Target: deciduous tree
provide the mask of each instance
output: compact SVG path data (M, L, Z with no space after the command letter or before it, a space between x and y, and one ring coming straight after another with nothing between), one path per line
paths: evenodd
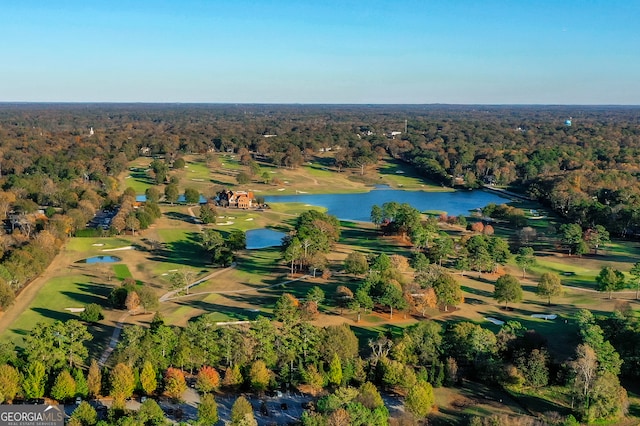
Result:
M599 274L596 278L597 286L598 291L603 292L609 292L609 299L613 298L612 297L612 292L620 290L624 288L625 281L624 274L618 270L608 266L602 268Z
M102 385L102 377L99 366L96 360L92 359L89 369L87 377L87 383L89 395L95 397L99 395L101 391Z
M449 306L455 306L463 301L462 291L458 282L451 274L445 273L441 273L435 280L432 286L435 292L439 304L443 305L446 313Z
M21 378L19 373L14 367L7 364L2 364L4 365L0 365L0 399L4 402L13 400L20 390L20 384Z
M250 403L244 396L241 396L236 399L231 409L231 425L238 426L243 425L241 426L258 425L253 414L253 409Z
M521 286L518 280L511 275L505 274L497 279L495 284L493 297L499 302L505 302L505 308L507 308L509 302L518 302L522 300L523 295Z
M124 407L124 403L127 398L131 397L135 388L135 378L132 369L127 364L119 363L111 369L110 376L110 394L114 399L114 404L118 407Z
M517 254L515 259L517 264L522 270L523 274L522 278L524 279L526 276L526 270L535 265L536 264L535 255L533 248L529 247L522 247Z
M198 406L198 424L204 426L213 425L217 423L219 418L217 404L212 394L206 394L201 397L200 403Z
M264 361L260 360L256 360L251 366L249 374L249 378L252 388L260 392L265 390L268 386L271 379L272 373L268 370Z
M356 275L364 275L368 271L369 267L366 257L364 254L357 252L351 252L347 257L344 262L345 272Z
M537 296L544 297L548 298L548 304L551 305L551 298L558 296L562 294L562 287L560 278L557 274L547 272L542 274L539 283L537 287Z
M22 386L25 398L29 399L36 398L43 398L45 391L45 385L47 376L44 364L36 360L26 365L24 372L24 376Z
M184 392L187 388L186 381L182 370L175 368L170 367L166 370L164 378L164 390L166 395L175 400L179 400Z
M410 412L420 419L426 418L432 410L435 400L433 389L432 385L424 381L421 380L410 389L405 401L405 405Z
M72 412L71 418L76 420L83 426L92 426L96 424L98 420L98 415L96 410L86 401L82 401L80 405Z
M206 394L218 389L220 385L220 376L218 372L212 367L208 366L204 366L199 369L196 381L196 389L202 393Z
M153 394L156 390L158 385L157 380L157 372L153 364L149 361L146 360L140 373L140 384L143 391L146 395Z
M51 390L51 396L55 399L59 401L63 401L70 398L74 397L76 392L76 385L75 381L71 375L68 370L62 370L56 377L55 382Z

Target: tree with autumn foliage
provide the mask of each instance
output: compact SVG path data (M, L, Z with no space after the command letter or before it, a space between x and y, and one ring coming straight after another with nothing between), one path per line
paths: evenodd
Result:
M195 386L198 391L205 394L213 391L218 389L220 385L220 376L216 369L212 367L208 366L204 366L200 368L198 373Z
M110 379L111 387L110 394L114 399L114 405L118 407L124 407L125 401L128 398L132 396L135 388L135 378L132 370L126 363L120 363L111 369Z
M180 400L183 393L187 388L186 379L185 381L184 373L180 369L169 367L166 371L164 377L164 393L171 398L175 400Z
M153 365L150 361L145 361L142 369L140 373L140 384L144 393L148 395L152 394L157 388L158 382L157 384L156 370Z

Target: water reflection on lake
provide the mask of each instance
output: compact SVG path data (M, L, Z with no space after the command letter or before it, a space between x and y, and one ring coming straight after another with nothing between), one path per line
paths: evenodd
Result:
M260 229L255 229L246 231L246 249L258 249L270 247L280 246L285 233L269 229L262 228Z
M89 264L98 263L109 263L120 262L122 259L116 256L104 255L100 255L102 256L95 256L77 261L76 263L85 263Z
M420 211L433 210L443 211L453 217L461 214L468 215L470 211L483 207L491 203L502 204L509 200L494 193L480 190L468 191L440 192L408 191L378 188L369 192L349 194L307 194L266 196L264 201L268 203L287 202L295 202L328 208L328 213L344 220L370 221L371 206L393 201L400 203L407 203Z

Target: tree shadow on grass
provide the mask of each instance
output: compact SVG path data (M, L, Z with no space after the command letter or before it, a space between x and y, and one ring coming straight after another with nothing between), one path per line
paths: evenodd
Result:
M249 309L239 307L220 304L203 301L180 301L175 304L182 306L187 306L205 311L205 313L220 313L230 317L231 321L237 320L238 321L253 321L259 316L268 317L269 319L272 315L261 310ZM191 318L189 321L194 321L202 315Z
M467 286L461 286L461 288L464 292L478 296L484 296L482 297L492 298L494 294L488 291L482 290L475 288Z
M112 290L112 287L110 287L99 285L83 283L75 283L79 291L61 291L62 294L83 305L94 303L100 305L105 306L107 301L106 299L108 295Z
M167 243L165 249L156 250L150 258L151 261L162 262L167 262L200 268L204 268L210 265L210 255L205 251L192 239L190 240L184 240Z
M46 308L32 308L32 310L40 315L45 318L62 321L64 322L73 319L79 319L78 315L67 311L58 311Z
M194 223L194 217L190 216L190 215L179 212L171 211L173 212L168 212L164 213L167 217L171 219L188 223Z

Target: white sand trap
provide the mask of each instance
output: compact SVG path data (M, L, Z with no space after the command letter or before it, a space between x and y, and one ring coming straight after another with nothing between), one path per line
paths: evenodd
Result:
M193 178L190 180L198 182L202 182L205 180L201 178Z
M499 325L503 325L504 323L505 322L492 317L485 317L484 319L494 324Z
M275 171L270 171L269 173L273 174L277 173Z
M303 206L308 207L313 206L310 204L306 204Z
M248 218L244 220L248 221L252 221L255 219L253 218Z
M162 273L161 276L166 276L169 274L167 273Z
M227 219L231 220L235 219L235 217L228 216Z
M285 184L289 184L289 182L288 181L284 181Z
M223 219L226 217L224 216L218 216L218 218Z
M169 272L176 272L179 270L177 269L173 269L171 270L167 271Z
M220 223L215 224L218 225L225 226L234 224L234 222L230 221L226 221L228 222Z
M557 318L557 315L553 314L532 314L531 317L535 318L539 318L547 320L552 320Z
M117 248L109 249L104 249L101 251L105 252L116 251L133 250L135 248L132 246L126 246Z
M284 191L286 189L284 188L280 188L276 190L280 191Z
M100 247L105 245L102 243L95 243L91 245L93 246Z
M304 194L308 194L308 192L306 191L297 191L297 193Z
M81 308L64 308L64 310L74 313L78 313L86 311L84 307Z

